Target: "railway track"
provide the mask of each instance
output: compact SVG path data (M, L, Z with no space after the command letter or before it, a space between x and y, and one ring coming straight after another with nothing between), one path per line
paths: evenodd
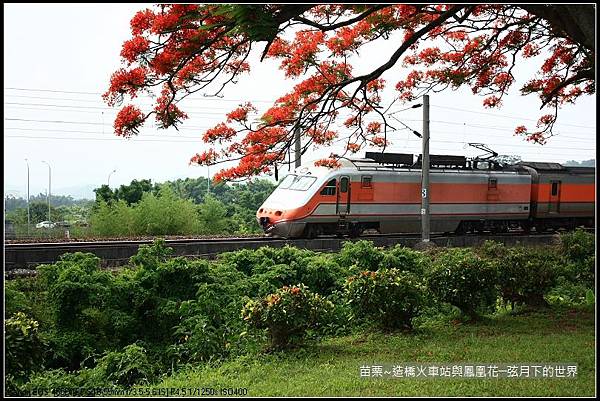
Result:
M373 241L376 246L392 246L396 244L413 247L421 242L421 235L409 234L390 234L386 235L367 235L353 239L333 237L321 237L313 239L285 239L269 237L211 238L195 239L191 238L165 239L166 244L174 249L175 256L181 256L201 258L212 258L220 253L244 249L256 249L263 246L281 247L287 245L318 251L331 252L339 251L345 241L354 241L364 239ZM91 252L102 260L103 266L112 267L125 264L137 251L140 245L150 244L152 240L92 241L84 242L5 243L4 266L7 278L14 275L28 275L35 271L37 265L57 262L62 254L70 252ZM502 234L431 235L431 242L439 246L478 246L486 240L495 240L510 245L542 245L556 242L558 234L526 234L522 232L511 232Z

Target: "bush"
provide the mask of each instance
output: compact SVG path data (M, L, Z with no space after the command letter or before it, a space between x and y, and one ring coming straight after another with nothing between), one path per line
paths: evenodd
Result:
M595 236L592 234L587 232L580 228L579 228L572 232L566 233L560 235L560 247L562 252L569 261L576 262L582 262L595 255Z
M231 218L227 216L227 208L224 203L210 195L206 195L204 199L203 203L198 206L198 234L231 234L234 230L234 223Z
M593 289L595 288L595 270L596 272L595 256L590 256L581 261L571 262L567 260L564 263L564 267L561 272L561 275L571 281L572 283L585 286L586 288Z
M478 254L484 257L492 259L499 258L503 256L506 250L506 246L502 243L497 241L491 240L485 240L483 244L476 250Z
M584 285L574 283L561 276L557 278L556 285L547 293L546 297L549 303L569 306L588 305L593 305L595 301L594 292Z
M24 385L22 391L22 395L29 395L44 388L45 395L62 396L69 395L65 393L71 389L82 388L86 385L80 381L78 374L68 373L62 369L49 369L32 375L29 382Z
M135 217L133 212L133 208L129 207L124 200L118 200L120 201L109 204L101 200L94 208L90 217L90 224L91 232L95 235L109 237L128 236L137 234L134 221Z
M370 270L374 271L378 269L380 264L384 257L384 252L379 248L375 247L371 241L361 240L356 242L346 241L343 245L341 250L337 256L337 263L344 268L348 268L355 265L362 270Z
M102 372L106 380L120 386L130 387L136 384L141 384L146 385L152 382L157 377L156 368L148 359L145 348L136 344L132 344L127 346L121 351L110 352L99 360L96 368Z
M91 230L95 235L112 237L138 235L158 235L191 234L199 231L199 219L197 207L192 201L178 198L168 186L162 186L159 190L157 195L150 193L143 193L141 200L131 205L122 199L109 203L100 200L93 210L90 220Z
M229 265L249 276L265 273L271 270L274 265L290 265L293 263L304 263L307 259L316 255L315 252L308 250L303 250L287 245L281 248L277 248L266 246L253 250L243 250L231 252L227 252L220 254L218 258L219 262Z
M5 285L5 316L11 316L18 312L23 312L29 314L31 310L26 295L20 291L9 281Z
M25 377L32 371L43 368L43 363L46 344L40 335L38 328L38 322L30 318L22 312L18 312L14 315L5 321L5 357L7 370L14 378Z
M271 345L275 348L285 347L298 340L302 339L309 328L317 328L327 321L327 316L333 308L332 302L326 300L319 295L310 292L305 285L301 284L296 286L284 287L262 299L247 301L242 310L243 319L253 328L261 329L266 328L269 334Z
M547 306L544 296L556 282L559 262L558 258L552 251L540 248L507 248L503 250L502 255L494 260L498 268L498 283L502 300L506 303L511 303L513 307L517 304L525 304L531 306Z
M252 289L252 295L263 297L286 285L290 285L297 280L297 270L294 262L294 265L284 264L279 264L271 266L265 272L254 275L248 279Z
M185 200L180 198L175 195L172 189L167 186L162 186L159 191L157 196L151 193L144 193L140 202L132 207L133 211L135 232L142 235L157 235L190 234L198 232L198 221L197 206L189 200Z
M471 318L476 318L479 311L491 309L496 303L496 286L497 273L495 267L486 260L479 257L472 251L468 249L459 249L455 248L439 253L430 270L426 274L427 285L433 295L439 300L455 306Z
M342 291L346 276L350 274L348 269L342 267L336 263L335 258L331 255L325 254L321 254L309 257L302 261L298 262L298 271L297 280L306 285L314 291L322 295L329 295L336 291Z
M217 259L219 263L228 265L247 275L252 275L254 268L265 260L257 251L248 249L242 249L242 250L230 252L225 252L218 255ZM272 260L268 259L271 263Z
M166 246L166 241L160 238L159 239L155 239L151 245L142 245L138 248L138 252L129 259L130 264L140 267L142 266L147 269L155 269L162 263L166 261L172 256L174 252L173 248Z
M371 318L377 322L385 329L412 328L412 319L418 316L427 298L424 285L415 274L397 269L386 269L382 268L376 272L364 271L357 275L348 278L345 287L347 299L357 317L364 317Z
M406 271L420 275L424 272L425 269L431 262L427 256L423 253L398 244L384 252L384 256L380 263L380 267L388 269L393 269L395 268L401 271Z

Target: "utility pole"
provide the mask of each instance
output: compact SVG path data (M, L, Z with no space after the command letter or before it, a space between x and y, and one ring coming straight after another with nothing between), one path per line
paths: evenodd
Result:
M30 196L29 177L30 177L28 160L26 157L25 159L27 166L27 215L28 219L27 230L28 237L30 233Z
M210 175L209 166L207 163L207 195L211 194L210 193Z
M296 168L300 166L301 164L301 140L300 136L301 132L300 133L300 128L297 124L294 131L295 141L295 166Z
M422 184L421 188L422 200L421 210L422 234L422 242L426 243L430 241L430 221L429 198L430 194L429 175L430 162L429 151L429 138L430 134L429 129L429 95L423 95L423 123L422 146Z
M49 163L45 161L41 161L44 163L48 165L49 171L49 175L48 194L47 198L48 206L48 221L51 222L50 207L51 187L51 167Z

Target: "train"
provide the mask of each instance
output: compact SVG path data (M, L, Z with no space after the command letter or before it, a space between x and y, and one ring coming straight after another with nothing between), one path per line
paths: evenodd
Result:
M595 223L595 167L572 167L553 162L522 162L506 164L490 159L482 159L451 155L430 155L430 233L508 232L515 230L542 232L562 228L593 227ZM341 158L339 168L317 167L311 162L298 167L284 178L256 212L256 219L266 234L283 238L313 238L324 235L357 237L363 234L419 233L421 229L421 155L398 153L383 153L367 152L364 158Z

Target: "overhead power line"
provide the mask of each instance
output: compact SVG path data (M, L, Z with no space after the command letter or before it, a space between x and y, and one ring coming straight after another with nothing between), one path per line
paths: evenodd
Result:
M38 92L61 93L73 94L94 95L101 95L104 93L98 92L75 91L57 90L52 89L30 88L5 87L4 90L13 90L31 92ZM273 100L262 100L256 99L252 100L246 99L227 99L223 97L217 96L204 96L201 98L197 98L187 97L186 100L205 100L203 99L214 101L224 101L245 102L249 101L257 103L263 102L268 103L273 103ZM148 95L143 94L139 94L137 97L151 98L154 99L154 98Z
M517 116L513 116L502 114L491 113L476 111L469 110L460 108L446 106L432 105L432 107L436 107L438 108L451 110L462 111L468 113L478 114L491 116L496 117L515 119L519 120L534 121L539 121L534 119ZM579 125L569 123L557 122L556 125L561 125L577 127L579 128L596 129L596 127Z

